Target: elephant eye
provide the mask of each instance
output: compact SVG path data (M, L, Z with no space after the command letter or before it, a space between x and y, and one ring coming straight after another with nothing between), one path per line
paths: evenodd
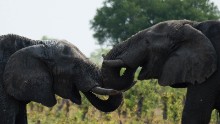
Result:
M147 39L145 39L145 43L148 44L151 42Z

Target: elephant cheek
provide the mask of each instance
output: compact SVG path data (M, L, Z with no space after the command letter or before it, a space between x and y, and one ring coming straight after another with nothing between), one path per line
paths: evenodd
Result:
M138 77L139 80L152 79L158 79L160 76L163 69L164 63L166 59L166 55L159 57L158 58L155 54L155 57L152 53L149 58L144 61L142 65L143 65Z
M149 63L145 63L145 64L142 68L139 74L138 78L139 80L143 80L147 79L156 78L156 74L152 74L155 73L152 71L155 71L150 68L149 67Z

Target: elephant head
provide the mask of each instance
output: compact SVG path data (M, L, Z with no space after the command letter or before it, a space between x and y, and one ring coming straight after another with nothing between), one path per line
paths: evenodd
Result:
M140 66L142 68L138 77L139 80L150 79L158 79L159 84L163 86L182 87L186 87L190 84L195 84L203 82L215 72L217 65L217 57L216 52L212 44L208 38L200 31L195 28L200 23L186 20L171 20L169 21L161 22L151 27L141 31L132 36L125 41L115 46L104 58L102 66L102 70L104 81L104 86L110 88L121 90L126 90L134 84L133 81L134 71ZM126 70L122 76L118 75L121 67L126 67Z
M109 112L113 111L119 107L122 102L122 94L115 90L103 88L102 85L102 77L100 69L90 62L76 47L69 43L65 41L48 41L46 42L42 42L31 46L25 47L19 50L12 54L7 62L3 75L4 85L7 93L12 96L17 100L26 102L33 101L40 103L46 106L50 107L56 104L55 94L56 94L64 98L69 99L73 102L77 104L81 104L81 96L79 91L83 92L89 101L98 109L104 112ZM110 95L107 100L102 100L97 97L94 93L102 95Z

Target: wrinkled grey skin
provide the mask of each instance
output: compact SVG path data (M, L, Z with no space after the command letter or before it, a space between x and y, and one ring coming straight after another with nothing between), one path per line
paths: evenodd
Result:
M220 110L220 70L220 62L218 59L220 56L220 21L213 21L197 22L185 20L171 20L169 21L161 22L149 28L139 32L131 37L127 40L117 45L104 57L104 61L102 67L103 78L105 87L120 90L126 90L133 85L134 70L135 70L140 66L142 69L138 77L139 80L150 79L158 79L159 84L163 86L170 86L176 88L187 88L186 102L184 108L182 116L182 124L208 124L210 120L212 110L215 109ZM127 68L123 76L119 76L119 72L122 66Z
M118 108L122 101L122 94L120 93L116 95L111 95L108 100L102 100L97 97L90 91L102 85L102 77L100 69L93 64L73 45L65 41L38 41L32 40L16 35L9 34L7 35L0 36L0 106L0 124L27 124L26 104L33 100L46 106L51 107L56 104L55 94L67 99L69 99L74 103L81 104L81 97L78 90L82 91L89 101L98 109L105 112L110 112ZM100 94L106 94L105 92Z

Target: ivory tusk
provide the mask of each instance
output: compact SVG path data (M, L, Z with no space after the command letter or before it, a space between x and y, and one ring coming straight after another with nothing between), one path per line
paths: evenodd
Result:
M91 91L97 94L102 95L115 95L121 93L121 92L116 90L110 89L108 89L100 87L97 86L97 87L92 88Z

